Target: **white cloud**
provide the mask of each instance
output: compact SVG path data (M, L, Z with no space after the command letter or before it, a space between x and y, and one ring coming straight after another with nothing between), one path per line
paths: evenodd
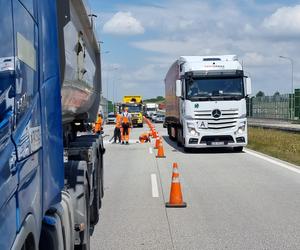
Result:
M140 21L133 17L131 12L117 12L113 17L104 24L103 28L103 32L118 35L133 35L140 34L144 33L144 29Z
M282 7L278 9L270 16L264 19L263 23L263 27L265 28L273 34L279 35L298 36L300 35L300 5L297 5L293 7Z
M300 36L300 5L292 7L283 7L284 3L279 4L271 1L265 4L252 0L246 0L242 6L238 0L220 1L216 5L215 1L203 0L200 5L198 0L189 0L189 4L179 0L172 0L172 4L168 1L160 1L161 7L137 5L120 5L120 9L127 11L141 22L148 32L144 38L130 43L132 46L131 51L135 49L139 59L134 62L123 62L122 83L133 91L137 90L142 94L148 97L155 96L164 91L162 80L173 61L180 55L237 54L244 63L246 71L250 73L253 79L253 92L260 90L271 94L278 90L282 93L287 93L290 89L285 82L290 73L290 66L277 56L282 55L295 58L295 72L300 72L297 59L300 55L298 42L296 38ZM299 86L300 78L295 75L295 85ZM157 88L153 88L153 84L157 84Z

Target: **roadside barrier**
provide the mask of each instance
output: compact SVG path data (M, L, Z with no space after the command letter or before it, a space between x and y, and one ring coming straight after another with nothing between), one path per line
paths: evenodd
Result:
M186 202L183 201L181 187L179 176L178 168L177 163L173 163L172 179L170 193L170 197L169 202L168 202L164 205L168 208L183 208L187 206Z

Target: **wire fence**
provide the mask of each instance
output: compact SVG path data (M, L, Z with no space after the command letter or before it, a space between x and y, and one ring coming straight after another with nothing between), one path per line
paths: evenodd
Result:
M248 117L256 118L269 119L292 120L300 120L300 89L296 89L294 94L288 94L271 96L255 97L249 98L247 101L247 111Z

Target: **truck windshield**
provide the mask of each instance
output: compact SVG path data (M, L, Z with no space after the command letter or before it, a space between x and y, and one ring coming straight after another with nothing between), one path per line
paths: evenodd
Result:
M131 113L136 113L141 112L142 109L141 106L125 106L128 108L128 112Z
M194 79L187 81L186 88L186 98L192 100L238 100L244 98L243 89L243 78L239 77L228 77L224 78L200 78Z

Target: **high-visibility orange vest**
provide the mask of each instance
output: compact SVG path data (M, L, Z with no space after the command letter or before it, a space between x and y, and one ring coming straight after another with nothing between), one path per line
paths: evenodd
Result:
M122 118L123 117L119 114L117 114L116 117L116 123L115 127L117 128L121 128Z
M129 115L130 117L129 113L123 113L122 116L122 123L129 123Z
M102 119L99 115L95 124L95 132L97 132L101 131L102 123Z
M142 133L139 138L140 142L143 143L150 141L149 134L150 133Z

